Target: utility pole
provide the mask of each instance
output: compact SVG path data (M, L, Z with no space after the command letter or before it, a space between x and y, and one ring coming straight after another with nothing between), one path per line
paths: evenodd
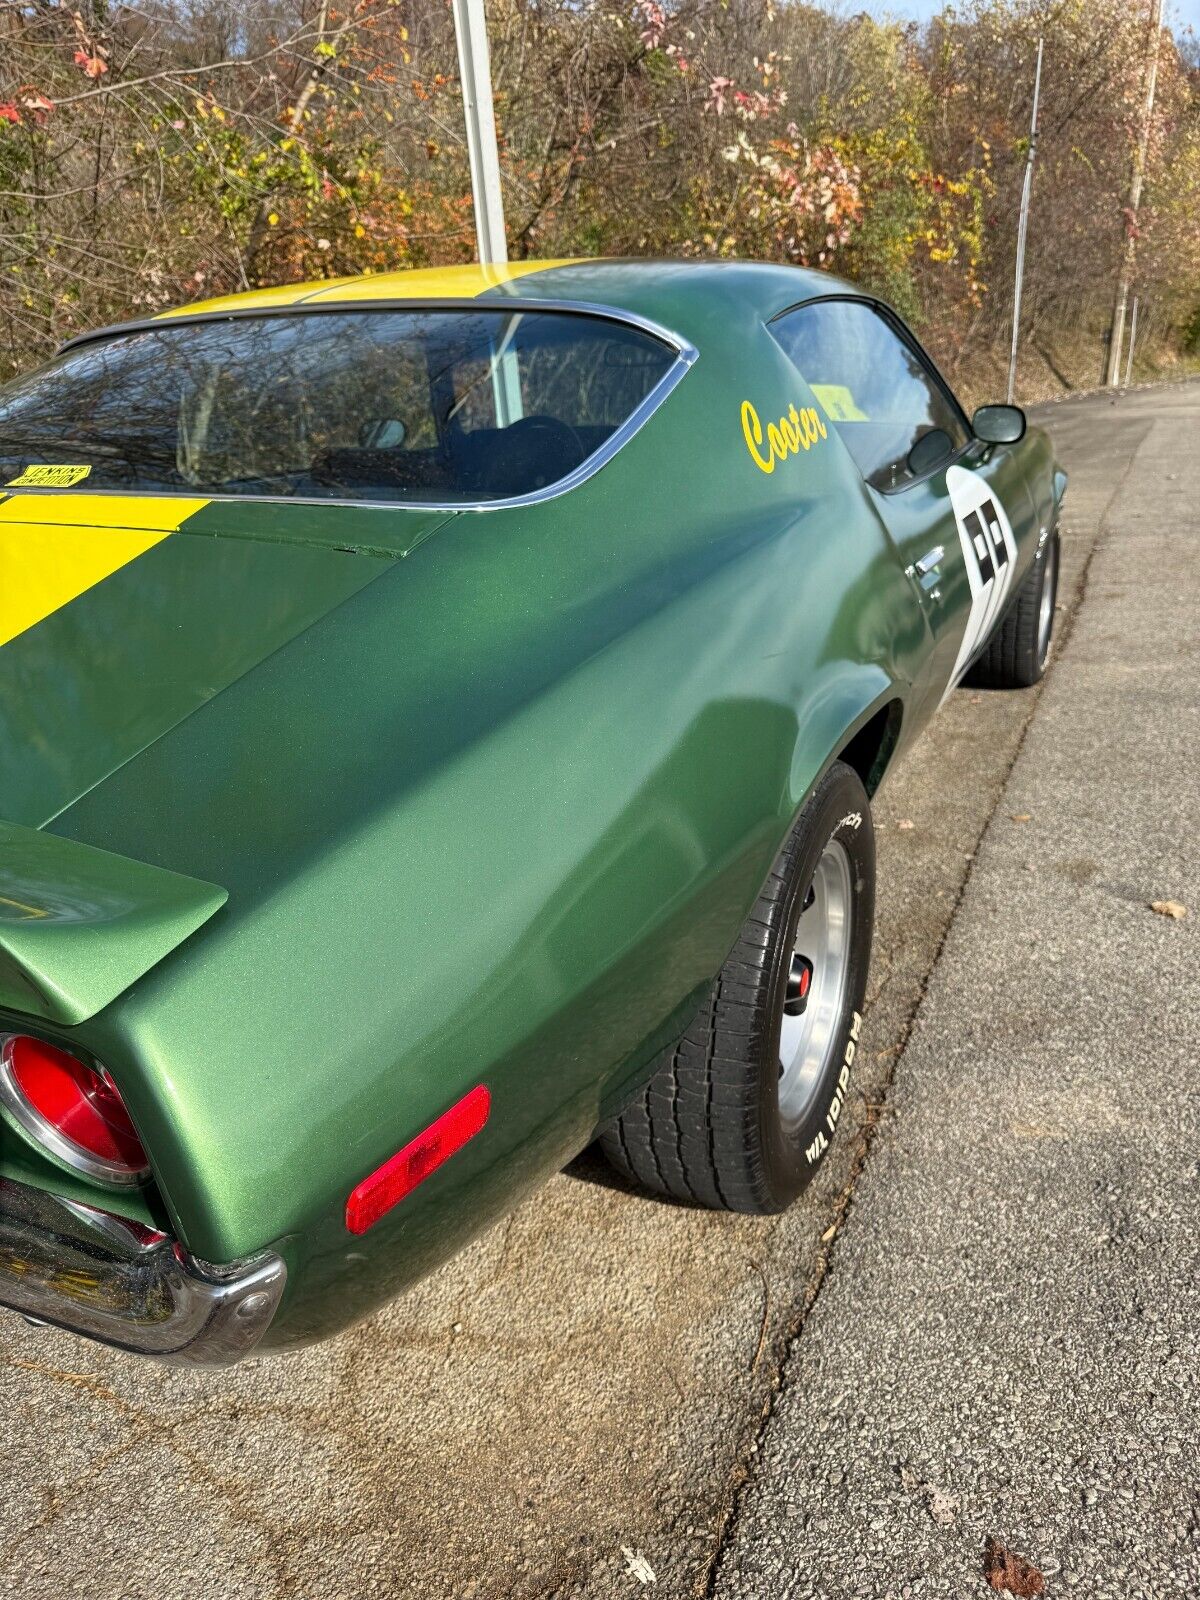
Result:
M1124 386L1128 390L1131 382L1132 364L1137 333L1137 326L1139 301L1136 295L1133 300L1130 332Z
M1024 267L1033 169L1036 152L1038 115L1044 41L1039 36L1034 86L1030 136L1026 160L1020 209L1015 276L1012 336L1006 401L1011 405L1014 401Z
M482 263L505 263L508 259L491 81L490 60L483 0L453 0L453 14L459 62L479 258Z
M1121 359L1125 321L1136 256L1137 225L1152 126L1162 25L1162 0L1151 0L1151 15L1144 71L1146 87L1139 138L1134 151L1125 216L1126 236L1110 332L1106 381L1108 387L1117 387L1120 380Z

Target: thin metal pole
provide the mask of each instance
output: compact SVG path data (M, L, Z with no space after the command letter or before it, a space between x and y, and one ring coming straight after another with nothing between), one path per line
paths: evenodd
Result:
M1131 380L1132 364L1137 333L1138 307L1138 297L1134 296L1132 305L1131 324L1124 387L1128 390Z
M479 258L482 263L504 263L508 260L487 35L483 0L453 0L453 14L459 61Z
M1024 269L1033 168L1036 152L1038 115L1044 42L1039 36L1035 74L1030 137L1027 153L1020 208L1015 277L1012 335L1007 391L1007 402L1011 405L1014 399Z
M1138 142L1133 155L1126 211L1126 235L1110 333L1106 382L1110 388L1119 385L1124 327L1129 294L1135 265L1138 215L1144 181L1152 126L1163 19L1163 0L1152 0L1145 72L1146 89Z

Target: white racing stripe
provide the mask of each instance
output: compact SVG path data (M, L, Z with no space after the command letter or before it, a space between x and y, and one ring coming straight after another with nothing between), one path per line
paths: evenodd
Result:
M947 486L955 516L972 597L964 634L946 692L951 693L974 653L1001 612L1010 591L1018 548L1003 506L984 478L969 470L954 464L946 470Z

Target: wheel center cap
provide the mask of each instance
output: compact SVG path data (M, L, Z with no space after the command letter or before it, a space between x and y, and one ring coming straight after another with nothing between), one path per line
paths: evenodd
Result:
M791 1016L800 1016L805 1012L811 987L813 972L813 965L809 958L794 952L788 977L784 1009L785 1014Z

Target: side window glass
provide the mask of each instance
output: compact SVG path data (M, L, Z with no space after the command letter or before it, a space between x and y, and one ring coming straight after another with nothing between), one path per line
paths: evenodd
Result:
M900 489L933 470L967 443L968 433L962 417L918 354L870 305L850 300L830 300L801 307L772 323L771 332L798 369L846 445L867 482L884 492Z
M610 322L579 331L570 348L529 341L518 344L521 390L526 415L550 416L571 426L578 434L609 434L633 411L661 374L659 347L649 345L637 331Z

